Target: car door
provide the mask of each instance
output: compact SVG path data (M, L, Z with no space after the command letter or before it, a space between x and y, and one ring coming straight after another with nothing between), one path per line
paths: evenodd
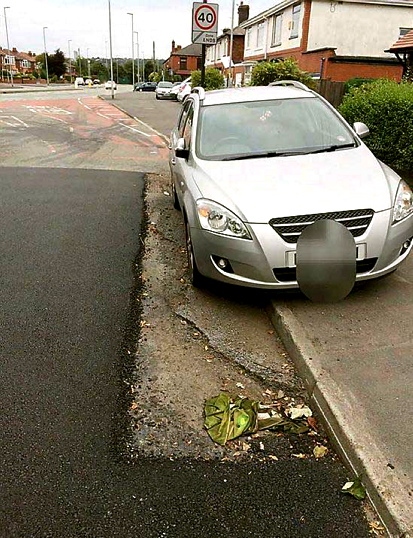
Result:
M176 192L181 204L182 202L184 194L189 176L189 172L188 159L176 156L176 150L179 140L184 139L184 148L190 151L191 147L191 141L194 112L194 105L192 100L188 100L183 106L181 112L176 128L171 132L171 143L170 164L172 179L174 183Z

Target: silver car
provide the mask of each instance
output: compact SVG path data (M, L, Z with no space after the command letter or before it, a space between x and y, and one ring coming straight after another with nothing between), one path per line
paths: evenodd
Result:
M185 224L188 258L192 283L199 286L205 277L238 285L268 289L298 288L296 265L297 242L304 228L321 219L335 220L351 231L356 247L356 280L361 281L383 276L395 270L411 251L413 234L413 197L411 189L395 172L376 158L361 140L369 131L363 123L357 123L350 127L336 110L324 99L304 85L288 81L288 85L282 84L269 87L233 88L206 92L201 88L194 89L183 105L176 126L171 133L169 162L171 174L174 205L182 210Z
M157 85L155 91L156 100L157 99L169 99L170 97L170 91L174 85L170 82L166 81L159 81Z

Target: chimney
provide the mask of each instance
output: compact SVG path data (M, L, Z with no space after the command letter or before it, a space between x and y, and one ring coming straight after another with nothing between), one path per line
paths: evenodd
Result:
M16 48L17 47L13 47L12 52L17 53L18 52Z
M249 5L245 5L244 6L243 1L241 1L238 10L238 25L247 20L248 20L249 16Z
M175 52L175 42L176 41L172 40L172 53Z

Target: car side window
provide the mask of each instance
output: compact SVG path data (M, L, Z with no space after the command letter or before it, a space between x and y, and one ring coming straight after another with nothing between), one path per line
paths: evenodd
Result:
M183 131L185 123L187 118L188 112L190 106L190 102L188 101L183 105L178 123L178 132L180 139L183 135Z
M184 138L185 142L185 147L187 150L190 146L191 137L193 120L194 110L192 102L188 102L188 108L185 122L183 126L182 134L179 135L183 138Z

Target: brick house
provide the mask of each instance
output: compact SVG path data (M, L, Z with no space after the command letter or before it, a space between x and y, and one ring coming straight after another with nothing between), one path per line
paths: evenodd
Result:
M413 0L282 0L273 7L241 24L245 31L244 64L245 82L249 82L252 66L258 61L284 59L290 57L296 58L301 69L312 73L314 77L342 81L355 77L379 78L383 77L400 80L402 73L402 67L395 57L384 49L397 40L407 21L413 21Z
M230 69L231 41L231 29L224 29L222 34L218 36L216 44L206 47L206 59L205 63L206 67L213 67L219 69L228 79L232 74ZM244 59L244 47L245 29L240 26L244 21L248 20L249 14L249 5L245 5L241 0L238 10L238 25L233 28L232 36L232 64L235 66L242 63Z
M174 41L172 41L172 48L170 56L163 64L163 68L169 71L171 75L179 75L184 79L190 76L191 72L197 70L201 69L202 53L202 44L192 44L182 48L180 45L176 46Z
M34 73L36 70L36 54L30 51L26 53L17 51L15 47L12 50L4 49L0 46L0 72L6 71L8 72L12 71L14 77L19 73L24 75Z

